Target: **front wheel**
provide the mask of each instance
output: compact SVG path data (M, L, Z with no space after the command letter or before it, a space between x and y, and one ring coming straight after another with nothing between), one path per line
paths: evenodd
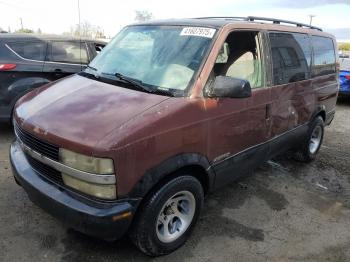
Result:
M307 138L295 155L295 159L302 162L310 162L314 160L321 146L323 141L324 131L324 122L322 118L323 117L318 116L312 123L309 130L307 137Z
M154 192L147 198L139 210L132 228L130 234L131 239L138 248L147 255L154 256L165 255L175 250L185 243L189 236L196 222L203 204L204 195L202 186L198 180L194 177L185 175L176 178L170 181Z

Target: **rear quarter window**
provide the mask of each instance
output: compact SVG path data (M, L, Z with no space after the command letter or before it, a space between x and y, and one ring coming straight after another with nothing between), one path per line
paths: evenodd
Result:
M335 50L334 46L333 41L331 38L316 36L311 36L314 53L314 59L312 69L312 75L314 76L318 76L331 74L336 72L336 61Z
M55 42L52 42L51 49L51 60L55 62L69 63L78 64L82 63L83 64L87 64L88 62L88 56L85 43L64 41L59 41Z
M8 46L17 54L23 58L33 60L45 61L46 52L46 48L47 44L44 42L15 42L13 43L7 43Z

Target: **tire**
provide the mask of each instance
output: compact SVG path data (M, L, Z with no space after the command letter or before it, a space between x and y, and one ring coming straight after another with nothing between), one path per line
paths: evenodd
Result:
M145 254L151 256L158 256L168 254L177 249L185 243L193 229L195 225L203 205L204 197L203 189L200 183L195 177L184 175L175 178L154 191L146 198L144 203L140 206L129 234L131 241Z
M303 143L300 148L295 154L294 158L298 161L307 163L311 162L315 159L318 152L321 146L323 141L324 131L324 122L322 117L318 116L312 123L309 129L306 139Z

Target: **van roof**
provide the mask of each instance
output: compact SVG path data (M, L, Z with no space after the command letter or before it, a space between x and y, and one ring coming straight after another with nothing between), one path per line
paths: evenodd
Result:
M291 21L272 18L259 17L251 16L246 17L203 17L193 18L177 19L155 20L134 24L135 25L171 25L194 26L202 26L209 27L220 28L228 24L234 24L232 23L241 24L248 24L252 25L256 24L260 28L258 25L263 25L269 27L274 30L277 28L288 28L288 30L300 32L300 29L304 29L306 31L310 33L315 31L322 32L322 29L318 27L308 25L303 23Z
M5 34L0 34L0 42L3 41L27 41L40 40L44 41L55 40L64 40L71 41L75 40L77 41L81 40L85 41L99 43L103 44L102 43L106 44L107 43L100 40L96 40L91 38L82 38L69 36L65 36L49 34L41 34L21 33L22 34L16 33L3 33Z

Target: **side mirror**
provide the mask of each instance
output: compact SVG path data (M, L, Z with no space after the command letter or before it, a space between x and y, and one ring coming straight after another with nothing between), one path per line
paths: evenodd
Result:
M215 79L213 86L209 93L209 97L219 97L240 98L246 98L251 96L251 87L249 81L243 79L235 78L224 76L217 76Z

